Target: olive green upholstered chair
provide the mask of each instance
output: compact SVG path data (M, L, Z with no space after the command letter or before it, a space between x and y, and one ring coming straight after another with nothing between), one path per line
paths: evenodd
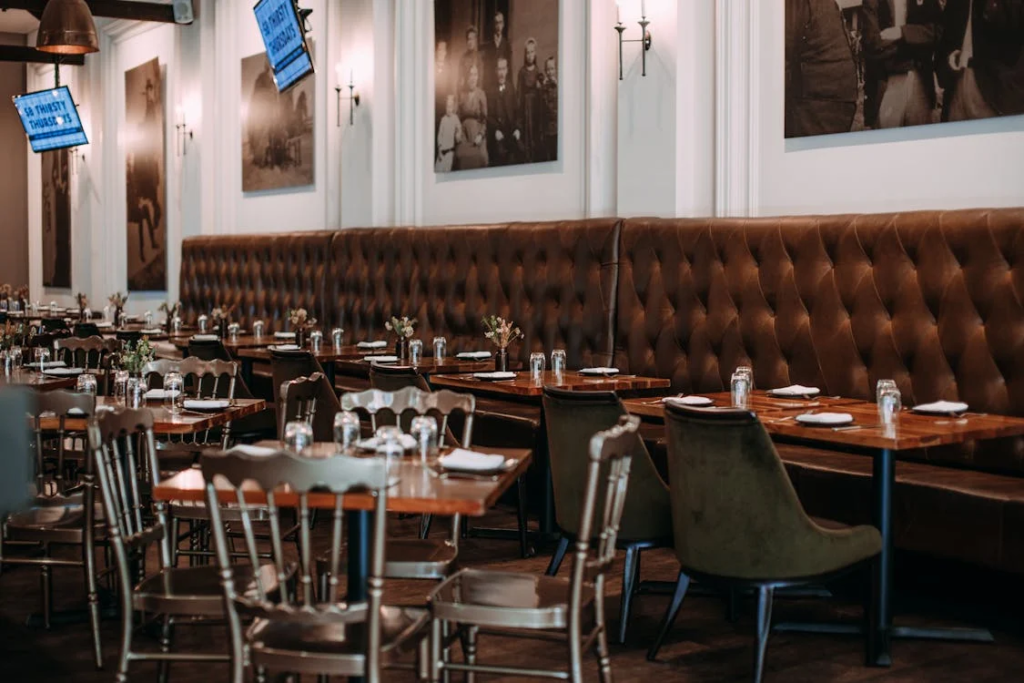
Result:
M767 432L752 412L739 409L699 409L667 405L665 415L675 551L681 566L675 592L658 636L647 654L653 661L679 610L691 578L732 588L754 588L757 595L757 644L755 656L754 681L762 680L775 589L825 581L875 557L882 550L880 532L872 526L825 528L806 515Z

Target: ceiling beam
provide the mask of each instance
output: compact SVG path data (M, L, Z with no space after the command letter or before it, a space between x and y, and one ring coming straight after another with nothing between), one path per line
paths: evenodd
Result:
M55 64L55 55L38 50L33 47L10 45L0 45L0 62L14 62ZM84 55L63 55L60 61L62 65L73 65L80 66L85 64Z
M123 0L86 0L94 17L102 17L131 20L168 23L175 23L173 5L150 2L131 2ZM26 10L36 15L40 16L48 0L0 0L0 9L17 9Z

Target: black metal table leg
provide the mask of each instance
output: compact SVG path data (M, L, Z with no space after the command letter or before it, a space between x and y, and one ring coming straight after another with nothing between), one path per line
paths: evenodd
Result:
M873 577L872 602L868 624L867 664L873 666L891 666L892 609L891 605L893 568L892 563L893 548L892 527L892 491L895 474L895 461L893 452L889 449L881 449L873 460L873 522L881 534L882 544L881 552L875 559L873 565Z
M348 542L348 568L347 599L349 603L362 601L366 599L367 593L367 581L369 570L370 518L369 511L358 510L347 512ZM351 677L347 680L351 683L363 683L363 677Z

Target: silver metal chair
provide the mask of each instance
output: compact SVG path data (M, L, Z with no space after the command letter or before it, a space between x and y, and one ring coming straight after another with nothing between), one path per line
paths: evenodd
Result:
M54 360L62 360L70 367L79 367L94 371L99 375L98 379L100 383L99 390L106 394L109 379L110 359L119 350L120 344L114 339L105 339L98 335L85 338L73 337L54 339Z
M467 671L467 681L472 681L477 673L583 681L582 654L593 647L597 656L600 680L604 683L612 682L604 604L605 575L614 561L617 535L625 501L632 453L638 446L639 418L625 415L617 426L594 435L590 442L590 453L571 577L567 579L510 572L464 569L443 582L432 592L429 602L432 617L431 640L432 659L431 680L436 682L449 671ZM541 639L557 636L567 640L569 659L568 671L543 670L534 668L486 665L477 662L477 638L481 631ZM453 637L462 637L464 645L465 663L454 663L442 655L446 645L445 626L455 626ZM601 524L596 547L591 557L591 542L594 518L601 509Z
M464 414L464 425L460 445L471 449L475 396L450 391L426 392L414 387L406 387L395 392L386 392L375 389L342 395L341 402L342 410L363 411L369 414L372 426L375 431L384 413L388 414L398 423L404 414L431 415L439 419L439 435L447 434L449 417L456 411ZM461 521L461 515L453 515L450 538L442 540L426 538L394 539L388 541L385 575L391 579L412 579L439 580L448 576L457 561Z
M247 662L257 669L257 680L264 680L265 671L345 676L365 676L368 683L380 683L382 669L395 667L400 654L416 649L419 680L426 680L428 654L426 636L426 610L383 606L387 492L387 464L383 458L356 458L342 455L324 459L304 459L285 452L256 456L230 452L203 455L201 463L213 525L217 560L222 572L232 650L232 682L242 683ZM343 495L355 490L366 491L374 497L367 600L347 603L339 601L337 578L341 570L343 527ZM259 550L243 488L248 481L266 494L270 523L273 564L255 574L253 585L241 584L232 574L239 566L232 563L229 540L220 516L222 503L228 502L241 512L245 543L251 566L259 566ZM325 595L315 596L309 496L314 491L317 496L332 495L329 562L332 577ZM279 519L282 506L298 507L300 524L297 568L284 554L284 535ZM226 481L231 490L218 497L216 481ZM277 591L293 574L297 581L289 589ZM278 487L288 485L287 500ZM242 620L253 620L247 628Z
M223 618L225 613L221 581L230 576L244 586L254 582L254 567L238 566L221 573L215 566L176 569L170 566L171 555L166 522L166 504L153 500L151 516L147 492L160 481L151 411L126 409L101 415L89 425L89 437L101 490L110 543L116 560L122 620L121 649L115 681L127 683L130 663L134 661L160 661L160 679L166 680L169 664L174 661L229 662L229 654L171 653L175 619ZM133 649L135 611L162 616L160 652L138 652ZM145 567L146 549L152 544L158 544L159 570L147 576ZM268 591L277 588L274 571L263 570L261 577Z
M312 426L316 415L319 386L324 377L322 373L316 372L307 377L300 377L282 382L279 389L278 412L278 432L279 438L284 438L286 424L291 421L302 421Z
M0 568L6 565L27 565L40 567L44 627L49 629L51 624L53 585L52 569L58 567L77 567L84 571L96 668L102 668L99 603L94 549L97 541L102 541L102 527L97 524L94 503L93 469L90 463L86 465L81 494L72 497L64 496L64 486L58 485L56 495L44 495L43 460L47 442L54 442L57 453L57 477L61 473L65 440L73 434L64 428L70 412L77 419L90 417L94 412L95 396L69 391L54 391L37 393L31 420L35 434L35 458L37 495L31 507L11 514L4 520L2 538L0 542ZM78 560L56 558L51 555L51 546L80 546L83 556ZM29 557L5 555L4 550L20 547L38 549L42 555ZM40 426L44 414L58 418L58 430L44 434Z

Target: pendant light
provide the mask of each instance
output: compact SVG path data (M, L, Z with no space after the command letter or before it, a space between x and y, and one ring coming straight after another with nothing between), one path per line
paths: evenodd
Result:
M49 0L42 14L37 35L37 50L57 54L83 54L99 52L98 36L92 14L85 0Z

